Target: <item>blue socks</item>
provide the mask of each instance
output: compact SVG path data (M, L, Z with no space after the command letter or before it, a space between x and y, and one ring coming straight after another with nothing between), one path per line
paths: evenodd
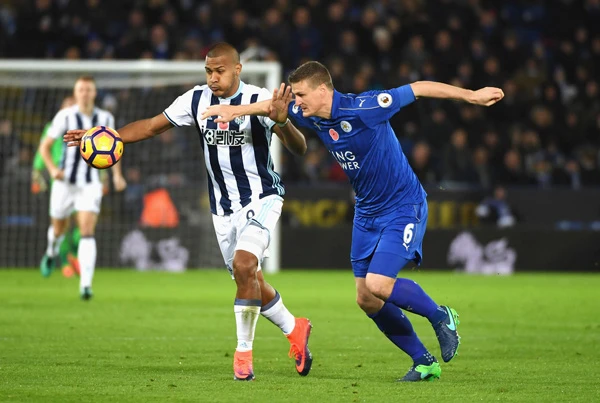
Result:
M392 292L387 301L403 309L427 318L433 324L438 323L446 318L447 314L445 310L437 305L425 292L417 283L411 280L402 278L397 278L394 285Z
M414 331L411 323L399 308L393 304L386 302L380 311L374 314L368 315L385 335L391 341L399 348L410 356L417 365L422 363L416 361L423 361L426 357L430 355Z

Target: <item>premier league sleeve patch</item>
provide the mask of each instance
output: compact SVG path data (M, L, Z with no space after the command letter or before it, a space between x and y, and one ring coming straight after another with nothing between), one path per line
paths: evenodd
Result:
M392 104L393 100L392 96L388 93L379 93L377 97L377 101L380 107L385 108L389 108Z

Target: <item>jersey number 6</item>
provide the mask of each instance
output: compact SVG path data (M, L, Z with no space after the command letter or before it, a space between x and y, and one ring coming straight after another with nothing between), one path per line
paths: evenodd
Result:
M404 244L407 245L412 241L413 237L413 232L415 225L416 224L410 223L405 226L403 237Z

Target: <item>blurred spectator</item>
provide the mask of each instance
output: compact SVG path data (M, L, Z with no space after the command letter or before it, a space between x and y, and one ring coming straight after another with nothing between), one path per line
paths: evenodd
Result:
M574 160L570 160L562 167L555 167L552 172L552 181L554 185L561 186L566 186L573 189L579 189L581 186L581 178L579 164Z
M310 12L306 7L301 7L296 9L293 15L293 23L294 27L291 40L292 54L292 63L295 65L299 65L304 60L314 60L318 59L321 53L321 37L319 31L312 25Z
M17 182L25 183L29 181L31 177L31 173L32 159L33 157L32 152L27 148L23 147L18 150L17 154L7 161L6 162L5 170L5 175L9 177L13 180Z
M409 41L402 53L402 60L406 61L410 65L413 70L420 71L425 61L429 59L429 53L425 49L425 45L424 38L420 35L414 35Z
M498 183L502 184L505 186L517 186L530 185L534 183L532 179L527 175L523 168L521 156L517 150L511 149L504 155L504 166L500 168L496 179Z
M158 60L165 59L169 59L171 55L171 46L169 40L168 33L163 25L158 24L152 27L151 31L150 40L150 44L153 58Z
M597 156L595 154L593 149L587 149L582 152L579 160L580 166L581 184L584 186L591 186L596 187L600 186L600 168L598 167Z
M433 167L431 160L431 150L429 146L426 142L419 142L413 146L409 160L410 164L418 178L423 185L434 185L438 183L438 176Z
M238 9L232 12L230 25L225 32L225 37L228 42L238 49L243 49L243 43L247 40L255 37L255 31L250 25L247 13L242 9Z
M130 12L128 19L127 29L117 44L117 49L116 53L117 57L125 59L131 59L138 58L143 50L148 47L149 37L149 31L146 24L145 17L142 11L137 9L135 9Z
M184 184L186 180L184 173L183 165L184 161L181 157L184 153L184 149L178 141L178 134L173 130L168 130L160 135L152 142L152 146L148 151L146 158L148 162L144 165L148 171L146 172L152 177L150 180L153 185L162 186L170 185L175 186Z
M503 145L501 144L499 136L497 131L491 128L484 132L482 142L483 146L487 152L488 161L489 161L492 167L498 168L502 166L504 157L503 158L504 152Z
M516 223L516 219L507 200L506 193L506 189L502 186L496 186L493 191L493 195L484 199L478 206L476 209L476 215L484 222L493 222L500 228L512 226Z
M424 124L423 131L429 144L433 147L434 152L439 153L449 141L453 128L453 126L448 118L445 109L437 108L433 110L430 118Z
M141 216L143 206L144 188L142 184L142 176L139 168L135 167L125 169L125 177L127 181L127 187L124 192L125 210L132 222L138 222Z
M475 181L477 185L483 189L489 189L493 183L493 174L491 166L490 167L488 152L486 148L481 145L474 150L473 155L473 166L475 177Z
M266 11L261 28L260 38L265 45L277 53L281 61L287 66L291 65L289 44L291 39L289 26L284 22L280 11L275 8L271 8Z
M338 47L341 42L341 36L343 31L350 28L350 23L346 18L346 8L340 0L336 2L332 2L328 7L326 24L321 29L321 33L326 40L323 45L325 54L330 55L338 51Z
M3 177L7 165L12 158L17 154L19 145L18 139L13 130L13 126L11 121L7 119L2 119L4 120L0 120L0 177Z
M424 182L450 180L486 188L498 182L517 185L536 184L543 186L595 186L598 182L598 156L600 152L600 59L599 0L541 2L443 1L432 2L375 0L367 2L308 0L301 2L282 0L259 2L168 0L130 1L108 0L13 0L0 4L0 56L13 58L124 59L202 60L209 45L225 39L239 48L245 60L279 60L286 73L306 59L323 60L330 68L337 91L355 92L400 86L419 80L439 80L474 89L486 86L500 86L505 92L504 100L490 109L425 99L409 107L391 120L400 141ZM304 159L286 158L285 181L339 181L341 171L317 142ZM0 175L8 158L18 158L18 145L29 129L14 127L4 121L0 125ZM457 147L456 131L464 131L468 141L464 148ZM433 173L439 167L444 174L441 178ZM185 177L185 167L180 165L179 173Z
M452 133L450 143L444 151L442 175L442 181L449 183L455 183L464 184L473 182L475 176L472 163L472 156L468 147L468 136L466 130L459 128Z

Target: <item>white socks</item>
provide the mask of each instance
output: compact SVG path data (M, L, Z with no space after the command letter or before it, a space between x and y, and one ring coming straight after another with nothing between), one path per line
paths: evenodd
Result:
M267 319L280 328L286 336L292 333L295 326L295 318L284 305L280 295L277 291L275 298L261 309L261 314Z
M80 266L80 289L87 287L91 287L96 261L97 251L95 237L81 237L78 248L78 258Z
M54 257L59 254L60 246L64 238L64 234L59 236L60 237L55 237L54 230L53 226L51 225L48 230L47 235L47 240L48 242L46 252L47 257Z
M236 320L237 340L237 351L242 352L251 351L257 322L261 308L261 300L245 299L236 299L234 305L234 311Z

